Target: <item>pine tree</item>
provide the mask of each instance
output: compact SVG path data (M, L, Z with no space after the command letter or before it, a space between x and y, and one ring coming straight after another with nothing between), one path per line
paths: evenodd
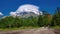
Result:
M60 25L60 7L58 7L54 15L53 16L53 25L54 25L57 26L55 25Z

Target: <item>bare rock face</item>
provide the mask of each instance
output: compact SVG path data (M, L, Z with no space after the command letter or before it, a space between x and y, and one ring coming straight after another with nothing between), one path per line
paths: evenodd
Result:
M32 12L20 12L22 13L17 13L17 16L24 17L22 18L27 18L32 16L33 17L37 17L38 15Z

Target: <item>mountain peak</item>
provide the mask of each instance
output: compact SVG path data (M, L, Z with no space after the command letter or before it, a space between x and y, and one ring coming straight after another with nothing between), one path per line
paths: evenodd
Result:
M33 14L36 15L42 15L42 13L43 12L39 11L39 7L34 5L28 4L24 4L26 5L21 5L14 13L13 11L11 15L14 14L14 16L21 16L28 15L28 16L32 14L33 16Z

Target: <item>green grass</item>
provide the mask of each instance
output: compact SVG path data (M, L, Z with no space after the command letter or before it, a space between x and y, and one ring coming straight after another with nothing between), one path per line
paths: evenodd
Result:
M60 29L60 26L54 26L50 27L53 28Z
M0 28L0 31L4 31L13 30L24 30L29 29L33 29L42 28L40 27L36 27L28 26L30 27L22 26L24 27L14 28ZM49 28L59 28L60 30L60 26L53 26L51 27Z
M36 29L40 27L33 27L29 26L31 27L25 27L13 28L0 28L0 31L4 31L11 30L21 30L32 29Z

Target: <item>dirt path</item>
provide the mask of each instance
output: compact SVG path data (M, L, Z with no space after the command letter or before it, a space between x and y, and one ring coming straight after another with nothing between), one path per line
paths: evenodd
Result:
M34 29L24 30L20 30L10 31L6 31L4 32L0 31L0 34L55 34L54 30L46 27L47 28L41 27L43 28Z

